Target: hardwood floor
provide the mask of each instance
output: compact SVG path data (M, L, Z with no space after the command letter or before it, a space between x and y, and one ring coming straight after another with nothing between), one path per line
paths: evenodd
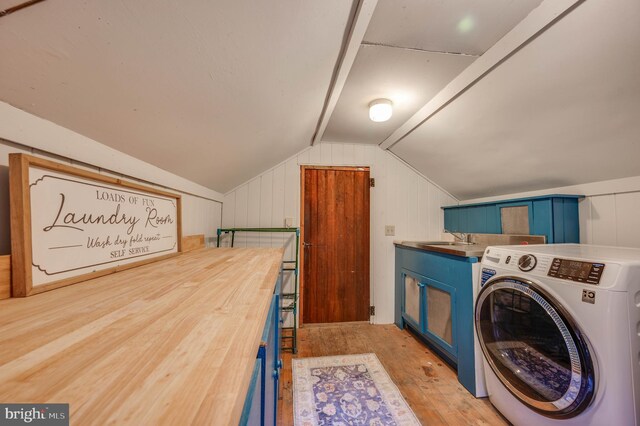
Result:
M299 358L362 353L375 353L423 425L504 425L509 424L493 407L487 399L476 399L458 382L456 372L407 331L400 330L394 325L376 325L351 323L327 326L318 326L306 327L299 330L298 354L294 357ZM284 353L283 357L284 365L281 378L281 398L278 409L278 425L293 425L293 405L291 363L292 353Z

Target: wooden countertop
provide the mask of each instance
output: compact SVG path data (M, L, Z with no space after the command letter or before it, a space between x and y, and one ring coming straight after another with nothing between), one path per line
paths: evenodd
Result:
M0 402L69 403L71 424L212 424L229 425L238 424L283 254L282 249L219 248L198 250L172 258L26 298L0 300Z

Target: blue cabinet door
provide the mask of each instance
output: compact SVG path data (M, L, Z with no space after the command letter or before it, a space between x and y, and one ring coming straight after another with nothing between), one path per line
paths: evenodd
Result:
M245 401L241 418L240 425L247 425L251 426L264 425L270 426L277 424L277 409L280 371L282 364L280 357L282 317L282 313L280 304L282 299L282 270L276 283L262 335L251 383Z
M278 303L280 298L274 294L266 324L258 357L262 358L262 390L263 412L261 425L276 425L276 417L278 382L279 375L278 362L278 350L277 339L279 323L278 319L279 315Z
M502 209L512 207L527 207L528 213L529 230L529 234L531 234L533 222L533 203L530 201L523 201L520 202L501 203L497 205L497 210L498 220L500 231L500 233L503 233L502 216Z
M414 272L406 269L401 269L400 278L402 289L402 298L401 307L402 319L418 331L423 332L423 294L424 282L425 278Z
M454 359L458 358L457 344L458 332L457 334L456 303L456 288L436 280L425 278L423 282L422 293L422 305L423 315L422 332L431 339L437 343L440 348L448 353Z
M245 401L239 424L241 426L253 426L261 424L262 420L262 399L261 388L262 366L261 359L256 359L248 392Z
M553 222L553 236L554 242L561 243L580 243L578 199L552 198Z
M274 394L275 394L275 404L277 408L280 371L282 367L281 351L282 345L282 328L284 324L284 318L282 310L282 299L283 290L282 286L283 282L283 272L281 269L276 285L274 296L276 301L274 315L275 339L274 347L275 353L275 367L276 377Z
M449 209L444 209L444 228L449 231L454 232L458 232L460 228L459 227L459 222L458 218L460 209L456 208Z
M486 206L476 206L468 208L467 221L467 232L472 233L487 233L487 210Z
M545 235L547 243L556 243L553 232L553 227L552 204L551 199L541 199L532 201L532 217L530 217L530 229L532 235Z
M402 297L401 308L402 321L421 333L447 355L455 363L457 359L457 329L456 306L457 295L454 287L404 268L400 268L400 281Z
M498 208L499 207L495 204L485 206L486 212L486 233L495 234L499 234L502 232Z

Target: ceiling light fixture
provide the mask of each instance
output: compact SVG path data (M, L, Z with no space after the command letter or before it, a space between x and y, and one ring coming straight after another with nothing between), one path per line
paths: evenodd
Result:
M383 122L388 120L391 118L393 111L392 102L388 99L376 99L369 104L369 117L372 121L377 122Z
M467 15L462 19L458 22L457 26L458 30L461 34L464 34L469 32L474 29L475 25L475 21L473 17L469 15Z

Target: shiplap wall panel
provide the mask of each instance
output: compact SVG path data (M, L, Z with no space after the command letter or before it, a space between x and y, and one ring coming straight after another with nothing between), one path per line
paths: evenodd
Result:
M581 243L590 244L619 246L640 248L640 191L589 196L579 202L580 229Z
M330 165L338 165L332 162L332 144L328 144L324 143L326 144L320 144L319 147L321 154L321 164Z
M272 207L273 199L273 171L269 171L261 176L259 215L260 219L260 227L262 228L271 227L272 221L272 215L273 211ZM271 247L272 243L272 234L260 234L260 246L265 247Z
M248 197L249 185L244 185L236 191L235 204L235 222L229 226L233 227L248 227ZM235 247L246 247L246 235L242 234L237 234L235 240Z
M264 226L269 222L274 227L283 227L287 217L293 218L295 226L300 226L300 165L351 166L369 166L377 184L371 191L370 219L371 233L370 255L371 259L371 299L376 306L375 323L393 323L394 295L394 269L395 257L394 240L440 239L443 223L442 205L457 204L456 200L396 157L374 145L326 143L321 143L305 150L270 170L265 172L226 194L223 221L225 227L243 227ZM293 259L295 255L295 238L291 235L271 234L249 235L236 234L236 246L286 246L285 258ZM396 236L385 236L385 225L396 225ZM284 291L292 291L291 274L285 274Z
M182 196L182 235L188 235L205 234L205 244L209 246L215 245L214 239L218 228L221 222L221 205L206 199L186 194Z
M616 236L617 232L615 200L615 194L606 195L590 197L588 201L591 203L591 230L592 238L595 244L612 245L617 245Z
M591 207L591 203L589 198L579 200L579 214L580 236L580 242L584 243L592 240L592 232Z
M322 159L321 158L321 154L320 150L316 147L312 148L314 149L309 149L303 152L308 152L308 157L309 164L320 164Z
M98 173L103 175L140 183L144 185L163 189L167 189L147 182L141 182L122 174L108 171L70 159L56 155L43 152L37 149L27 147L6 141L0 140L0 236L0 254L4 255L9 254L11 250L9 234L10 230L9 205L9 184L8 153L23 153L69 165L78 168ZM222 203L192 195L182 193L182 235L205 234L206 245L215 245L216 229L221 225ZM136 170L131 170L130 174L135 175ZM180 193L180 191L168 189L172 192Z
M262 175L249 183L248 190L248 199L247 226L256 227L260 227L260 213L261 209L260 200L262 181L261 183ZM243 236L245 242L245 246L255 247L256 246L260 246L260 240L262 236L259 234L245 234L247 233L241 235Z
M293 158L286 161L285 176L285 217L293 218L294 226L299 226L299 213L300 171L297 158ZM293 259L295 255L295 240L289 236L286 241L286 257L289 259ZM281 221L281 226L284 226L284 217Z
M272 209L272 216L271 227L284 227L285 179L285 165L281 164L273 170ZM286 234L275 234L272 238L272 246L279 247L284 245Z
M434 185L430 183L427 183L428 198L427 203L427 208L429 212L427 216L428 218L428 226L427 235L435 235L439 230L443 229L439 216L440 207L442 203L440 193Z
M225 195L223 200L222 223L222 228L228 228L232 226L235 222L235 208L236 192L232 192L232 193Z
M615 204L616 218L616 227L617 245L631 247L640 245L640 194L636 193L615 194L616 200Z
M344 155L344 145L342 144L332 144L331 147L331 154L332 164L341 164L347 165L349 164L346 159Z

